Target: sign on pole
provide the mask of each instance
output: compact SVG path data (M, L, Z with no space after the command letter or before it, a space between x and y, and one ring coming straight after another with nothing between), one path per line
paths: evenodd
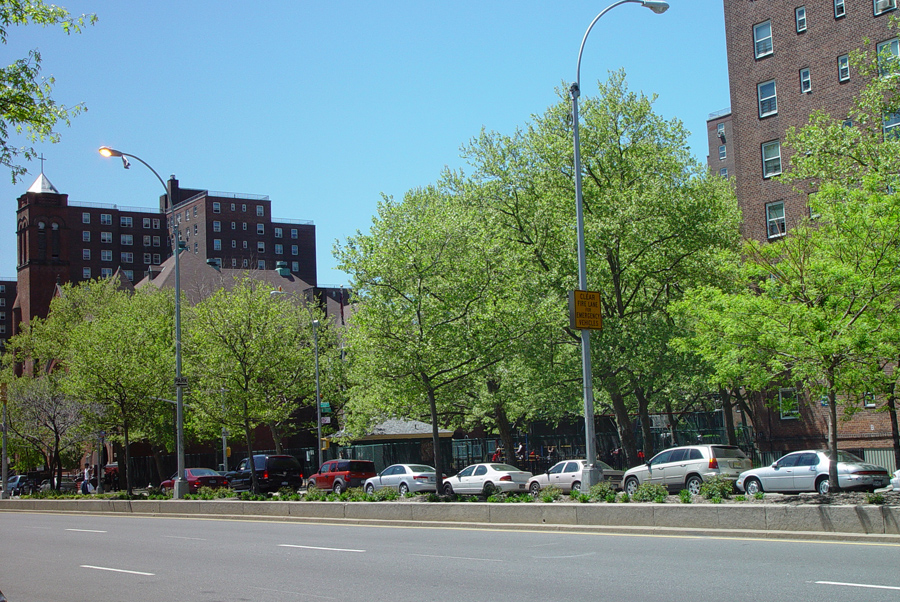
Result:
M602 329L601 292L591 291L574 290L569 292L569 307L570 327L579 330L588 329L597 330Z

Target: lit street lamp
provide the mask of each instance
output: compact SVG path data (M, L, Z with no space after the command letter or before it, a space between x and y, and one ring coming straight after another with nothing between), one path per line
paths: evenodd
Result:
M579 287L580 291L587 291L586 272L586 253L585 248L582 187L582 169L580 155L578 101L580 93L580 71L582 55L587 38L597 21L613 8L626 3L638 3L658 14L665 12L669 7L667 2L660 0L620 0L610 5L597 15L587 29L581 44L577 62L576 79L570 88L572 103L575 184L576 192L577 242ZM596 465L597 458L594 421L594 407L590 347L590 329L581 329L586 449L585 447L587 465L584 469L581 486L583 492L587 493L591 486L599 482L599 472Z
M174 209L175 200L174 195L174 176L170 178L167 184L151 166L137 156L105 147L101 147L98 152L105 157L121 157L125 168L129 167L127 156L135 159L145 165L158 179L166 191L168 209L171 220L175 278L175 338L176 372L175 380L176 394L176 420L177 474L173 489L173 499L183 499L189 492L189 485L185 478L185 464L183 426L183 388L186 384L186 380L182 375L181 330L181 306L180 267L179 256L181 251L184 247L180 239L180 234L176 223Z

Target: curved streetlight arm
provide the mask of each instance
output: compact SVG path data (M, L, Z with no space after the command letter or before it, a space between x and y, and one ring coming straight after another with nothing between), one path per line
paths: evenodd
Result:
M168 194L169 190L165 182L153 167L139 157L135 155L115 150L108 147L101 147L99 150L100 154L106 157L130 157L138 161L144 165L157 177L161 184Z

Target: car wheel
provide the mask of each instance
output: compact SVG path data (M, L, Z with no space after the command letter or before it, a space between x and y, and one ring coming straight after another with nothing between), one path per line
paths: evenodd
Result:
M696 475L692 475L687 478L685 485L687 490L693 495L700 495L700 489L703 483L702 478Z
M316 488L316 485L315 480L308 480L307 483L307 490Z
M488 481L484 484L483 489L483 495L488 496L493 495L497 490L494 484Z
M373 494L375 490L374 486L371 483L366 485L365 490L367 494L371 495Z
M821 495L828 495L830 491L830 483L828 477L820 477L816 483L816 491Z
M755 478L750 478L745 481L744 486L745 492L749 495L754 495L763 491L763 489L759 480Z
M637 478L633 477L629 477L624 484L624 490L629 496L633 496L639 486Z
M540 492L541 488L539 483L537 482L532 482L530 486L530 493L534 496L538 496Z
M574 491L580 491L581 486L581 482L579 481L573 481L571 490Z
M166 495L168 495L169 491L168 488L164 487L161 487L160 490L161 494Z
M341 494L344 490L344 486L342 482L338 481L336 481L333 486L333 492L336 494Z
M405 483L401 483L399 486L398 490L400 495L403 496L407 495L409 492L409 486Z
M445 485L444 483L443 491L444 495L449 496L453 495L453 489L451 485L452 484L447 483Z

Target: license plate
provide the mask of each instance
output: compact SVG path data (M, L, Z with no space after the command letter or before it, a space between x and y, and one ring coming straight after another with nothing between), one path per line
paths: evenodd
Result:
M519 489L525 489L525 484L519 484Z
M218 481L215 479L211 479L209 482L210 485L214 485L218 484Z
M288 481L282 481L282 486L286 486L288 485Z

